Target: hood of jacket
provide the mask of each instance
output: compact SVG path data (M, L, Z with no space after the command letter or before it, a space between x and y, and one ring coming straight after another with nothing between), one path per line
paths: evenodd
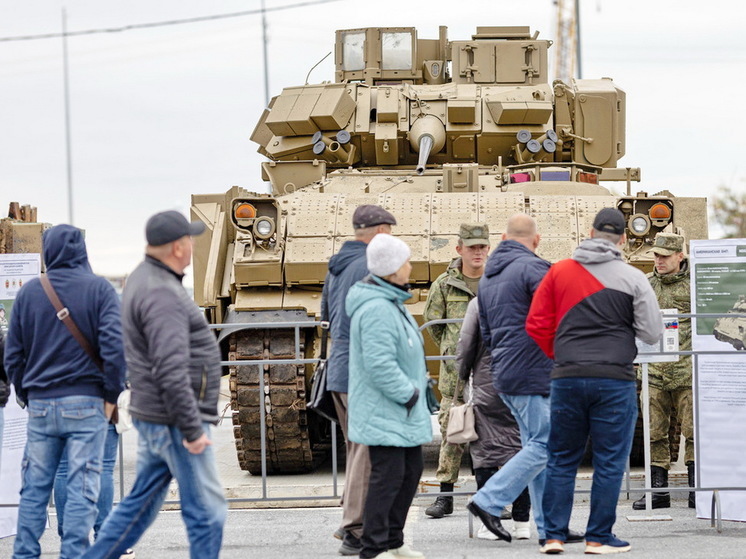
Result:
M498 246L488 259L485 269L485 277L492 277L496 276L503 272L509 265L519 258L527 256L536 257L534 253L522 244L514 240L503 240Z
M573 253L572 259L583 264L596 264L616 260L623 260L620 249L610 241L602 238L591 238L583 240Z
M374 299L383 299L402 304L407 300L412 297L412 294L386 282L382 279L374 275L369 275L363 280L355 284L350 290L346 299L346 309L347 313L350 317L364 304Z
M367 244L361 241L352 240L344 242L338 253L334 255L330 258L328 268L330 273L334 275L338 275L352 263L365 254L367 248Z
M43 239L43 256L47 270L64 269L62 268L73 269L78 268L91 273L85 242L81 230L72 226L63 224L51 228L44 232Z
M673 284L678 282L689 278L689 268L688 259L684 258L681 263L679 271L673 274L669 274L661 275L654 268L653 273L654 277L658 279L662 284Z

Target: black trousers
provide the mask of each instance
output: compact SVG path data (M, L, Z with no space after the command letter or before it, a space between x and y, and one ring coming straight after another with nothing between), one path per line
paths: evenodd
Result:
M417 491L418 484L424 467L421 447L403 447L369 446L371 469L368 491L364 509L363 520L362 550L359 556L363 559L372 558L390 549L395 549L403 545L403 531L409 508Z
M524 488L521 494L514 500L512 508L512 520L520 522L528 522L530 517L530 509L531 503L528 488ZM475 476L475 480L477 484L477 489L480 489L500 468L496 467L494 468L478 468L474 469Z

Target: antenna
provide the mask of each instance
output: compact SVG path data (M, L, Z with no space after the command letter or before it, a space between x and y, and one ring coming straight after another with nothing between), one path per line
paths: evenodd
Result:
M311 74L313 70L327 58L332 54L332 51L328 53L320 60L313 66L311 68L306 76L305 85L308 85L309 81L308 82L310 75Z

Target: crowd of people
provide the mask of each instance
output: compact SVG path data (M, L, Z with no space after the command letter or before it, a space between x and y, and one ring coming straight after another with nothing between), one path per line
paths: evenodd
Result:
M636 377L636 337L653 344L662 337L663 325L654 285L658 276L672 273L660 265L649 277L623 261L626 222L620 211L607 207L596 214L592 229L570 258L552 265L535 254L541 238L534 219L521 213L509 219L498 248L490 255L489 224L461 224L454 260L430 288L423 315L429 333L443 357L438 378L442 404L437 418L442 437L436 478L440 485L439 495L424 513L435 520L453 513L453 489L458 478L466 445L447 442L448 411L468 400L474 405L478 439L469 445L478 490L466 507L483 522L477 537L507 541L530 538L529 515L532 509L541 553L562 554L566 543L584 542L587 555L627 552L632 546L614 534L616 506L637 416ZM407 283L410 270L408 246L390 234L397 219L378 206L361 206L352 218L357 240L347 242L331 261L322 303L335 340L329 361L330 376L345 379L334 390L351 459L347 464L343 522L334 535L342 540L339 554L381 559L418 558L425 556L403 543L403 527L422 467L421 445L431 437L422 395L427 375L421 338L406 304L411 297ZM570 529L576 473L589 443L594 467L590 516L584 533ZM655 246L669 246L672 235L661 235ZM501 521L513 517L512 534ZM677 414L688 413L678 398Z
M635 338L655 344L663 332L659 304L688 313L688 272L682 236L659 233L654 246L655 271L648 276L624 262L625 220L618 210L606 207L597 214L590 232L571 257L551 265L536 254L541 238L534 218L520 213L507 220L498 248L490 254L489 224L465 223L459 228L455 259L430 288L423 315L441 356L439 425L442 437L436 476L441 491L424 513L435 520L454 513L453 493L467 445L447 442L448 411L468 400L474 406L478 439L468 445L478 490L465 507L481 520L479 538L507 541L530 538L531 510L541 553L562 554L566 543L584 542L587 555L626 552L632 546L614 534L616 504L637 418ZM14 304L0 369L0 426L10 383L29 416L14 559L38 558L50 494L54 491L63 559L134 558L133 547L156 517L173 478L177 480L192 559L218 558L227 508L213 453L210 430L216 422L221 353L204 317L180 283L192 256L193 239L205 226L171 211L155 214L146 225L146 258L128 278L121 303L109 283L91 272L81 231L63 224L45 231L43 247L48 285L37 279L24 284ZM385 559L424 558L404 541L404 525L423 470L422 445L432 440L431 416L426 401L428 378L423 337L407 305L410 300L411 251L405 242L391 234L397 218L380 206L364 204L353 213L354 236L330 260L322 297L322 320L328 322L333 343L327 364L328 381L348 450L342 521L334 536L341 540L340 555ZM690 362L651 367L653 486L664 489L670 464L668 433L672 408L682 422L691 485L693 478ZM117 399L125 387L125 372L131 387L130 412L139 435L137 475L130 493L112 511ZM594 468L589 519L584 533L570 529L576 473L589 444ZM652 494L652 508L671 506L667 492ZM56 293L74 324L54 304ZM512 518L512 532L502 524ZM645 496L633 506L645 507Z

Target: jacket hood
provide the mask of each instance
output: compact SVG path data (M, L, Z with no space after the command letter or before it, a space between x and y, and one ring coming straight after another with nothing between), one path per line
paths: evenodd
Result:
M608 240L600 238L591 238L583 240L573 253L572 259L584 264L596 264L614 260L622 260L622 254L618 247Z
M666 284L673 284L678 282L689 278L689 268L688 259L686 258L681 261L681 262L679 271L673 274L660 275L654 267L653 274L661 283Z
M334 276L338 275L353 262L359 258L365 256L367 245L361 241L346 241L342 246L338 253L332 256L329 261L328 269Z
M384 299L403 304L407 300L412 297L412 294L396 287L373 275L369 275L363 280L352 286L348 293L345 306L347 313L350 317L364 304L373 299Z
M60 269L71 269L78 268L91 272L84 238L81 230L70 225L63 224L51 228L44 232L43 239L43 256L47 270Z
M517 259L522 257L529 256L536 257L535 253L517 241L513 240L503 240L498 246L488 259L485 269L485 275L488 277L493 277L499 274L512 263Z

